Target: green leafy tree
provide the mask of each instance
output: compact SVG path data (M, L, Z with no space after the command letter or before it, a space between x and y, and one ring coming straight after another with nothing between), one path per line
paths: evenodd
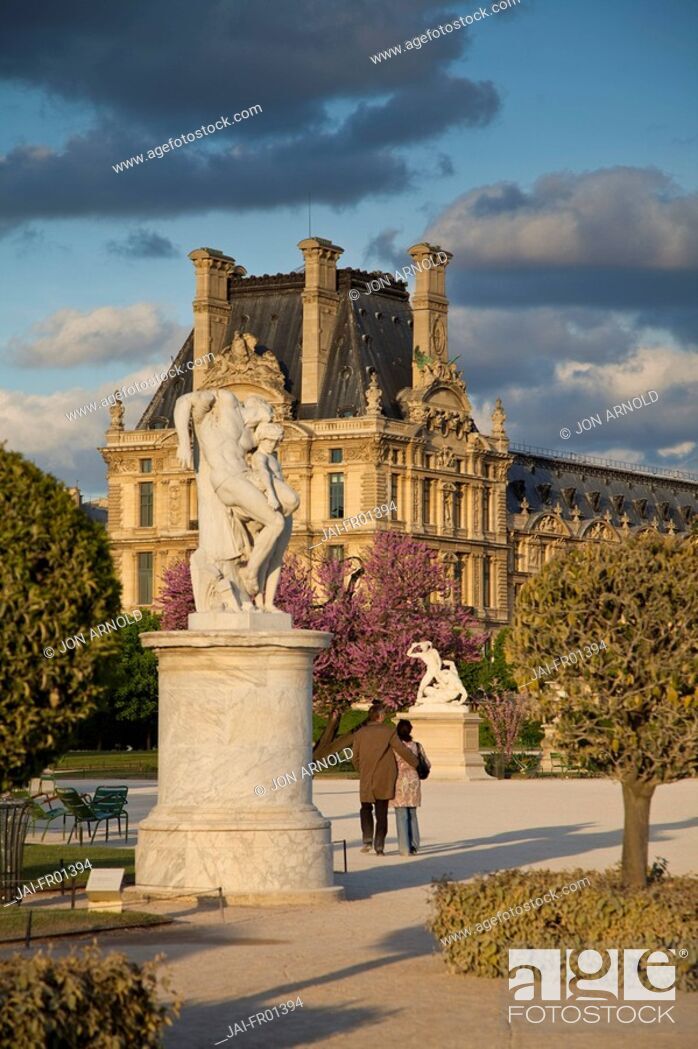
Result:
M105 530L87 517L73 502L64 485L22 457L0 446L0 652L0 791L25 782L61 752L76 725L93 711L106 686L110 656L115 648L114 634L90 637L89 631L120 613L120 588L114 573ZM75 639L72 647L66 647L65 639Z
M157 724L158 698L158 671L157 658L152 650L144 648L140 642L140 634L145 631L154 631L160 628L160 617L147 610L142 610L142 618L139 622L129 625L119 632L117 660L114 676L114 685L110 694L111 705L117 720L130 722L142 726L146 735L146 748L150 749L152 736Z
M503 628L497 634L488 649L479 661L469 663L464 662L459 665L459 673L468 693L469 700L480 716L484 719L480 726L480 746L486 748L499 745L498 733L490 719L489 713L500 708L481 701L483 697L494 702L504 693L515 693L517 688L512 666L506 659L506 640L510 628ZM518 721L518 732L515 743L528 749L537 747L544 734L539 721L521 717ZM503 709L507 709L506 703Z
M474 662L460 662L459 667L459 674L470 696L474 696L479 689L488 694L492 692L496 683L500 690L512 691L516 689L516 684L513 674L513 669L506 658L505 649L508 627L499 631L480 659Z
M625 814L622 859L623 885L634 888L646 885L650 805L655 787L694 775L698 770L698 595L695 542L647 533L618 543L581 545L550 561L520 592L507 651L533 695L542 720L554 723L559 746L577 763L597 768L621 782Z

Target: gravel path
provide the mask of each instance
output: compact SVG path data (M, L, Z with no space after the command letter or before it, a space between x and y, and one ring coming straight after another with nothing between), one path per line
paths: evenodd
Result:
M177 924L148 932L110 934L100 939L141 961L163 951L176 987L185 999L184 1011L166 1039L167 1049L195 1049L225 1042L237 1022L289 999L301 998L304 1007L234 1035L246 1049L315 1046L351 1049L376 1042L382 1046L511 1049L569 1045L573 1049L625 1049L632 1038L633 1049L679 1049L698 1044L698 995L678 995L674 1010L675 1025L616 1025L534 1026L518 1022L508 1025L507 1008L511 1001L506 982L449 976L425 927L430 879L448 873L463 879L481 871L526 864L556 870L577 866L601 869L619 860L622 812L620 789L609 781L544 780L459 784L428 782L424 786L425 805L420 811L423 851L413 859L398 856L392 824L385 858L360 853L356 782L335 780L316 783L315 804L333 820L333 839L347 838L350 872L337 878L346 888L347 901L322 908L228 908L223 922L213 902L197 909L181 900ZM654 802L650 857L667 856L673 874L697 869L696 783L685 782L658 789ZM173 903L152 905L172 912ZM147 800L146 792L139 794L139 810Z

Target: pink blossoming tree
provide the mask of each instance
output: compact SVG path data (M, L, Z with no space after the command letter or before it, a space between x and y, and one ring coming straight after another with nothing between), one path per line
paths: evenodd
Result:
M163 574L163 587L160 598L157 604L162 611L161 628L165 630L186 630L188 614L195 611L195 606L191 580L189 563L187 559L183 559L166 568Z
M406 656L411 642L429 639L442 656L460 662L478 661L485 638L469 610L451 602L450 581L434 550L422 542L397 533L379 532L361 559L352 557L343 561L323 560L312 566L304 559L290 555L285 561L276 598L277 605L291 614L295 628L328 631L334 636L330 647L317 657L314 664L314 699L317 712L345 709L353 702L380 699L395 710L412 705L424 668L422 662ZM163 611L163 629L186 629L188 612L194 610L188 562L182 561L167 570L161 604Z
M501 690L499 683L496 679L492 682L490 693L480 692L473 699L473 706L479 714L485 716L491 727L498 753L498 773L503 777L505 767L511 761L515 745L527 715L528 705L524 697L514 691Z
M406 656L407 649L416 640L430 640L442 657L464 662L479 660L485 635L476 630L476 621L463 606L450 603L450 581L434 550L418 540L393 532L379 532L361 560L323 561L312 574L310 567L294 558L285 566L277 602L293 615L294 625L333 632L332 646L316 659L314 683L316 706L319 710L346 707L353 701L380 699L395 710L413 704L424 668L422 663Z

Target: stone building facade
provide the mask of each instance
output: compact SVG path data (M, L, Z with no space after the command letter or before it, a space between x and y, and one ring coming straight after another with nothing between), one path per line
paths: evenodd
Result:
M517 589L566 543L617 539L644 529L689 535L698 506L698 479L671 471L649 470L510 445L502 402L496 401L489 434L481 433L473 421L466 383L449 354L446 272L451 256L436 246L421 242L410 249L416 284L411 300L404 283L389 276L336 266L343 249L319 237L301 241L304 271L251 277L234 259L207 247L189 254L195 270L194 327L173 364L182 372L164 380L135 429L124 430L122 405L114 406L102 453L108 470L108 528L126 607L151 604L159 592L163 569L197 548L196 478L177 463L173 411L177 397L194 389L224 386L243 399L252 393L269 399L286 432L280 455L285 475L301 497L290 548L312 558L358 556L375 530L389 528L405 532L434 545L452 577L454 595L491 628L502 626L510 620ZM393 500L397 509L380 519L367 517L348 525L340 523Z

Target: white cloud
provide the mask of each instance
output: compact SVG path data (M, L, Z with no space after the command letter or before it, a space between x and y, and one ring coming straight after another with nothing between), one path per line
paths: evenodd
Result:
M183 327L164 317L159 307L152 303L140 303L124 307L106 306L83 312L73 309L62 309L35 323L25 337L12 339L6 350L18 366L70 367L88 363L123 361L131 364L158 356L162 358L179 350L186 334Z
M507 429L513 442L638 463L662 463L657 450L679 446L695 435L695 405L698 401L698 357L692 345L682 346L670 332L647 326L636 314L596 309L536 307L525 309L482 309L457 307L449 312L450 356L456 355L468 386L477 427L490 434L494 398L501 397L507 417ZM644 394L647 403L631 413L607 420L606 409ZM603 426L577 434L579 420L600 413ZM651 404L646 394L654 388L660 396ZM572 430L569 440L560 436L563 427ZM681 461L690 470L694 464Z
M645 459L644 453L635 449L624 447L613 446L605 449L595 449L593 455L599 457L627 463L638 464L644 463Z
M681 458L691 453L696 447L696 442L692 441L686 440L672 446L658 449L658 455L664 458Z
M571 360L555 365L555 377L562 383L576 386L589 392L605 393L610 398L631 398L649 390L656 390L661 401L662 390L673 387L686 387L698 381L698 354L681 350L667 337L664 345L638 346L621 361L597 364L592 362Z
M99 406L95 411L71 420L66 415L89 403L100 402L116 389L141 380L146 381L169 366L169 362L163 359L161 368L147 365L129 373L118 381L110 380L93 389L76 387L46 395L41 395L0 389L0 442L5 441L7 449L20 452L39 466L72 485L77 481L89 492L106 491L106 468L96 449L105 443L105 432L109 424L109 408ZM155 392L154 388L144 393L124 398L125 428L133 429Z
M539 177L528 193L515 184L503 182L476 188L457 198L428 229L427 238L456 254L455 264L466 267L559 266L566 267L593 266L675 270L698 266L698 194L682 194L669 176L656 169L644 169L620 166L581 174L558 172Z

